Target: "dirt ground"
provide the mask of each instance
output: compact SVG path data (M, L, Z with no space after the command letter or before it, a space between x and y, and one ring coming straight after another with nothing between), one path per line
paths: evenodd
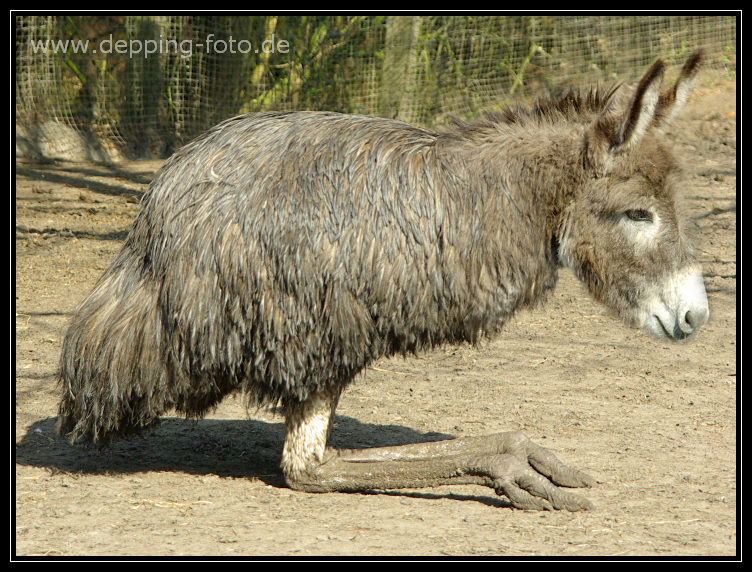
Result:
M592 474L599 482L585 493L596 509L585 513L516 511L489 489L469 486L359 494L309 494L286 489L278 467L283 437L282 417L273 410L246 410L242 398L230 398L202 421L186 421L173 415L145 437L118 443L105 451L69 445L55 434L57 407L55 373L62 339L73 309L119 249L138 210L138 201L161 162L137 162L110 166L76 163L16 164L15 319L15 554L58 556L382 556L660 556L737 556L736 84L698 88L671 135L687 169L686 199L690 217L695 221L711 311L710 323L689 343L658 341L625 326L590 298L569 271L562 271L559 285L543 307L519 314L494 341L477 346L447 346L418 357L381 360L366 370L344 394L337 411L333 445L343 447L380 446L520 429L570 465Z

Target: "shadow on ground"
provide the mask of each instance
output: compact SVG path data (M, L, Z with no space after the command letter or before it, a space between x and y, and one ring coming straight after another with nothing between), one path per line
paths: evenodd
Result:
M284 436L284 422L275 423L251 419L233 420L163 418L156 427L147 429L143 435L118 441L105 448L77 444L73 445L56 434L57 417L51 417L32 423L16 446L15 455L18 464L46 468L54 472L84 473L95 474L177 471L200 475L212 474L222 477L255 478L274 486L285 486L279 466ZM448 439L454 436L440 433L422 433L402 426L365 424L349 417L338 416L330 445L340 448L355 448L391 446Z

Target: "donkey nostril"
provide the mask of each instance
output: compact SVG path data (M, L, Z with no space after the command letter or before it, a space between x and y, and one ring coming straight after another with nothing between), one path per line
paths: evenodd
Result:
M707 308L700 308L687 311L685 315L685 321L691 328L693 330L703 325L706 321L708 316L708 312Z

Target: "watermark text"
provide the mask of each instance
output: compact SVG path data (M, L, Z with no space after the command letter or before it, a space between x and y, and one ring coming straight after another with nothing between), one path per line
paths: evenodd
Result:
M111 33L108 37L98 42L91 42L87 40L40 40L31 43L34 53L97 53L126 55L130 58L140 57L147 59L156 55L177 54L186 59L201 51L207 54L242 54L257 53L272 54L276 53L287 54L290 50L289 42L274 35L255 45L249 39L219 38L210 33L203 41L189 39L181 40L164 38L161 34L158 39L115 39Z

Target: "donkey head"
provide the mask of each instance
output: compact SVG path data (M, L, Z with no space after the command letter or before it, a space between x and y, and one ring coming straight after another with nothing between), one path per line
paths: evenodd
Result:
M684 339L705 323L710 315L700 267L695 259L677 204L677 191L681 183L679 167L661 136L661 130L686 103L702 58L699 53L689 58L673 87L661 92L665 65L659 60L646 72L628 99L619 102L618 97L612 97L599 114L585 129L581 155L582 183L562 213L558 233L560 261L572 268L593 294L633 324L643 327L656 336L674 339Z

